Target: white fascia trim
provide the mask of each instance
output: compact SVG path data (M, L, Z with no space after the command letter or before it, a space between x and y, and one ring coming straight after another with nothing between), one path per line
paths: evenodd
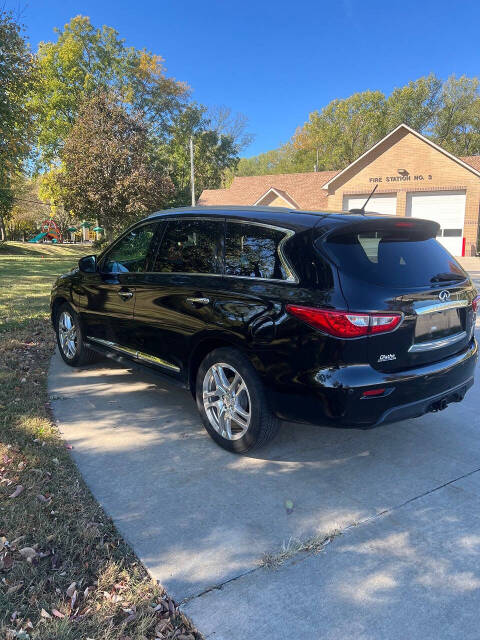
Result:
M281 193L275 188L271 187L255 202L253 206L257 205L263 200L272 192L278 197L282 199L295 208L298 208L299 206L290 196L286 196Z

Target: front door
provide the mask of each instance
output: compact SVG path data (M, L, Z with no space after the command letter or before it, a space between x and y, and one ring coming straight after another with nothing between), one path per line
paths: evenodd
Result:
M77 299L77 305L84 324L87 340L129 352L132 344L133 316L137 280L146 270L149 258L149 252L156 230L156 223L147 223L131 229L108 250L99 263L96 274L85 274Z

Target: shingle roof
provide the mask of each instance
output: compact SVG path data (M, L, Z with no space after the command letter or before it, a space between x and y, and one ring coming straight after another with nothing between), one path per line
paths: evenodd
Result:
M235 177L229 189L204 190L197 202L198 206L227 205L252 205L271 188L286 192L298 205L302 209L311 210L327 208L327 192L322 189L323 185L339 171L323 171L317 172L267 175L240 177Z
M467 164L468 164L478 171L480 171L480 155L473 155L475 156L470 156L460 157L458 158Z

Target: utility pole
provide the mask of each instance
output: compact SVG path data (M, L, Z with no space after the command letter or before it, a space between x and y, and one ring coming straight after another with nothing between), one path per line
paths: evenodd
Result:
M190 154L191 176L191 200L192 206L195 206L195 188L194 165L194 153L193 140L193 136L191 136L190 139Z

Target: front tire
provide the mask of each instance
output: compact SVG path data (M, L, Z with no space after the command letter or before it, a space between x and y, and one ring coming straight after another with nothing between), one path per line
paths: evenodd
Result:
M77 314L68 303L64 303L58 310L55 319L55 327L58 347L62 358L66 364L73 367L82 365L92 363L100 359L98 354L85 346L83 339L83 335L81 325Z
M239 454L264 445L276 435L280 423L269 407L264 387L256 371L247 358L238 350L223 346L209 353L202 362L197 373L196 384L196 403L206 430L215 442L225 449Z

